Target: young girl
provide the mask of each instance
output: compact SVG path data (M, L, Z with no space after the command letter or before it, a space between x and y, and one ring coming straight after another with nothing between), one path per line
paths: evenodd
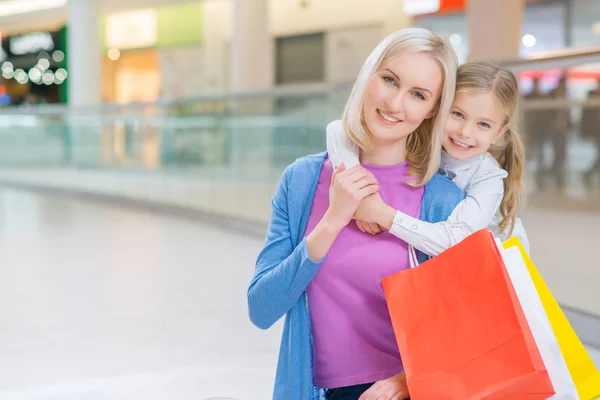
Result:
M447 221L435 223L421 221L397 210L389 231L415 248L431 256L435 256L462 240L472 233L486 227L503 240L511 236L517 236L529 252L529 245L526 234L517 215L523 190L524 160L524 149L519 135L509 127L516 108L518 97L518 84L514 74L487 62L469 62L458 68L456 95L445 130L440 172L466 192L466 197L455 209ZM342 163L348 168L358 164L359 147L346 135L341 121L334 121L327 128L327 147L334 167ZM382 231L380 225L356 220L360 231L376 234Z

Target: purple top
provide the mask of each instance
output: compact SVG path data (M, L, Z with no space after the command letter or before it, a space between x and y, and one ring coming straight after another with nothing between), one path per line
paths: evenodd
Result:
M313 333L313 374L315 387L334 388L378 381L394 376L403 370L381 283L382 278L409 267L407 244L386 232L373 236L360 231L353 220L341 232L329 251L325 261L307 289ZM392 166L363 166L374 174L380 185L381 196L387 204L415 218L419 218L424 188L414 188L404 183L408 176L408 163L404 163ZM309 234L322 218L329 206L329 190L333 169L330 160L325 160L316 191L305 235Z

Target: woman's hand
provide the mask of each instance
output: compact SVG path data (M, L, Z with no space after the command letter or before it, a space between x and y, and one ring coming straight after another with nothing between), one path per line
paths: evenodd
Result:
M330 221L335 221L335 223L340 229L346 226L353 217L357 209L363 200L369 196L378 192L379 188L378 183L373 174L360 165L351 168L346 170L343 162L333 173L329 199L330 204L325 216Z
M359 165L347 170L342 163L332 175L332 182L329 192L329 207L324 216L311 233L306 238L308 254L309 258L314 261L318 261L322 259L326 256L337 236L341 231L351 220L358 206L363 199L379 190L377 182L373 175L368 171Z
M409 398L409 393L405 373L401 371L401 373L385 380L377 382L361 395L360 400L403 400Z
M378 192L363 199L358 207L354 216L357 221L357 225L361 231L373 234L379 233L385 229L390 230L396 210L386 204L381 197L380 193Z

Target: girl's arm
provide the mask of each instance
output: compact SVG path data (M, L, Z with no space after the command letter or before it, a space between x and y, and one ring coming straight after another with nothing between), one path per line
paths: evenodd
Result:
M385 226L395 236L411 245L422 252L430 256L435 256L464 239L471 234L488 226L497 212L503 197L503 179L507 173L498 167L496 171L488 174L481 178L476 178L466 193L466 198L457 205L447 221L435 223L426 222L412 217L398 210L392 221Z
M332 122L328 125L326 130L327 146L328 155L331 160L334 170L338 168L341 163L344 163L346 170L359 164L359 148L346 134L343 129L342 120L337 120Z

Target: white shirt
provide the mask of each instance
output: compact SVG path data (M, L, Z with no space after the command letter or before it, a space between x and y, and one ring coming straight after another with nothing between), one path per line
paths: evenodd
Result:
M466 198L459 203L446 221L435 223L426 222L412 217L400 211L396 212L390 232L419 250L431 256L435 256L461 241L474 232L487 227L497 237L504 241L509 237L498 229L498 224L502 220L498 210L504 195L504 186L503 179L507 177L507 172L501 168L495 159L488 153L466 160L454 160L443 150L441 162L441 171L466 193ZM333 165L336 169L342 161L347 168L359 164L359 148L344 132L341 121L334 121L327 126L327 149ZM525 248L529 253L529 242L521 221L517 217L511 236L517 236Z

